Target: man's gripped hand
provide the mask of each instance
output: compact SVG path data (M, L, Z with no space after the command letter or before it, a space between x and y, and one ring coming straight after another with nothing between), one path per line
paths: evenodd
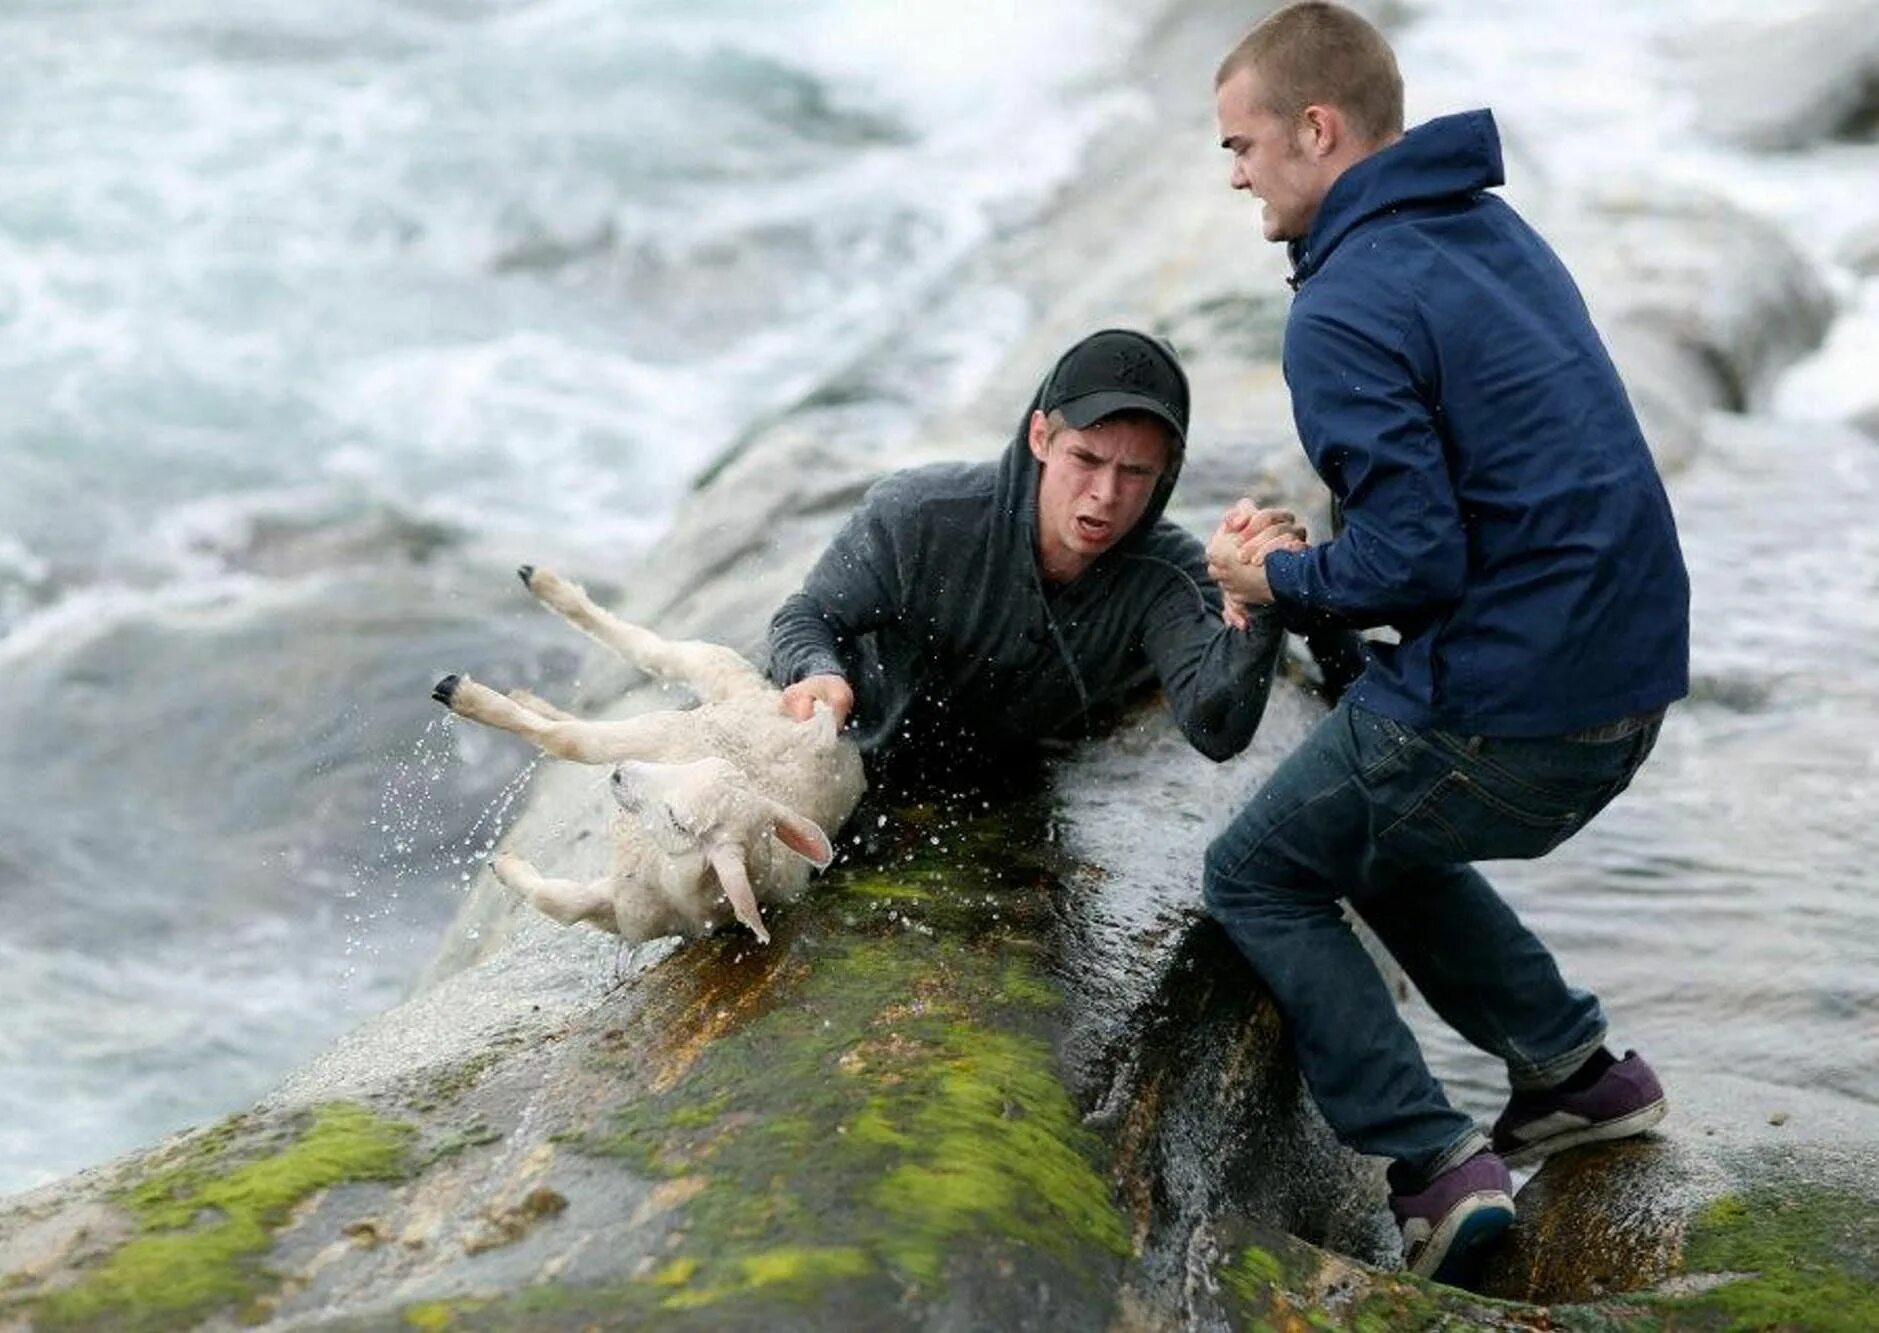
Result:
M1307 530L1292 512L1280 509L1262 509L1249 498L1242 498L1222 517L1221 528L1237 534L1242 548L1263 541L1281 528L1301 545L1307 541Z
M819 701L826 705L834 716L838 730L845 726L854 706L854 693L845 678L836 674L819 674L806 677L783 690L781 698L782 711L798 721L808 721L814 716L814 704Z
M1233 628L1246 629L1248 607L1269 605L1274 599L1263 568L1266 555L1275 550L1301 550L1306 548L1306 531L1289 511L1260 509L1249 499L1242 499L1225 515L1207 546L1208 572L1224 593L1223 619Z

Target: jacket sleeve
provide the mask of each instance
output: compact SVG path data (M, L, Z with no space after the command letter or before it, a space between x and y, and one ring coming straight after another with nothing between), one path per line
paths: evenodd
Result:
M894 477L877 482L813 566L802 589L785 600L772 619L769 632L769 670L772 680L783 687L815 674L848 675L840 649L855 636L899 619L907 580L903 566L906 557L896 540L906 529L897 519L905 505Z
M1330 541L1301 552L1277 552L1267 558L1266 571L1275 597L1290 610L1327 611L1358 628L1418 620L1439 613L1461 596L1467 568L1466 539L1440 436L1409 356L1398 339L1326 312L1296 312L1286 338L1285 367L1300 437L1313 464L1343 508L1344 529Z
M1264 713L1284 636L1276 615L1269 607L1252 612L1248 631L1231 630L1222 620L1220 591L1207 576L1205 554L1199 542L1183 533L1180 548L1166 548L1150 559L1165 570L1143 619L1142 645L1159 680L1176 723L1193 748L1217 762L1237 755L1251 740Z

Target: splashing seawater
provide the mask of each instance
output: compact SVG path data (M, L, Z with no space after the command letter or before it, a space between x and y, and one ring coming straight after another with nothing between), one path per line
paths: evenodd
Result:
M364 845L377 845L381 855L371 859L354 856L348 867L350 881L342 895L347 903L344 977L349 985L357 980L365 963L378 963L383 945L383 924L395 914L402 895L446 884L465 892L498 845L516 805L544 759L536 752L485 802L465 829L453 839L437 839L437 830L449 826L454 810L452 780L455 766L466 762L459 744L459 724L453 716L439 716L428 721L407 754L394 762L381 788Z

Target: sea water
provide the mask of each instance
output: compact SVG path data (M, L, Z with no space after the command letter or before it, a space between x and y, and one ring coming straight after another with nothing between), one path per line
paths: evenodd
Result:
M1153 11L1118 1L882 6L866 0L809 0L786 6L711 0L345 0L309 8L224 0L21 2L0 20L0 773L0 1193L28 1186L249 1102L335 1034L398 998L457 905L468 864L500 828L525 747L442 720L428 684L460 668L551 694L571 683L579 640L525 598L508 571L525 559L575 573L602 595L660 529L698 471L753 421L792 403L924 305L967 256L1046 202L1090 136L1139 107L1115 73Z

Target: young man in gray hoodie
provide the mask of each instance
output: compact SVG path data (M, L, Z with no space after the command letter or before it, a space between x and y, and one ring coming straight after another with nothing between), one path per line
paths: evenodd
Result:
M1066 350L1044 378L1003 456L997 462L936 464L893 473L877 483L770 626L770 674L784 688L784 708L805 719L819 700L852 728L876 785L925 788L981 780L1049 741L1090 735L1134 691L1158 681L1186 738L1205 755L1221 761L1244 749L1262 716L1283 635L1276 615L1260 610L1230 629L1200 541L1162 515L1182 465L1190 405L1186 377L1167 344L1139 332L1108 328ZM1337 663L1326 661L1327 681L1336 689Z

